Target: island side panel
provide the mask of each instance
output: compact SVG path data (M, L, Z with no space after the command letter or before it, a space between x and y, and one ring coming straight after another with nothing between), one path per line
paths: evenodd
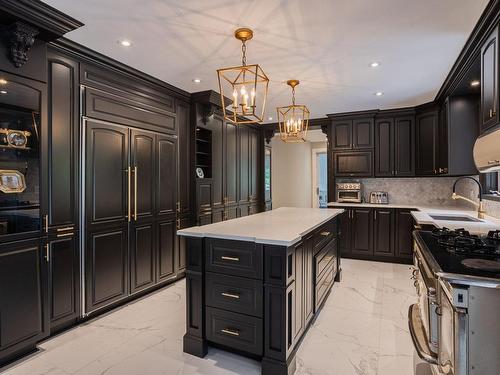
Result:
M206 341L204 324L205 320L205 301L204 288L205 290L204 279L205 267L204 263L205 259L204 252L204 238L188 237L186 239L186 333L183 338L183 348L184 352L200 357L204 357L208 351L207 341Z

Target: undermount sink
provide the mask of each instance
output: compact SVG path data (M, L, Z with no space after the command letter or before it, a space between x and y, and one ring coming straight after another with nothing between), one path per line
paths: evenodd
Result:
M460 216L450 215L436 215L430 214L429 216L434 219L436 220L443 221L449 221L470 222L482 222L482 220L470 216L464 215Z

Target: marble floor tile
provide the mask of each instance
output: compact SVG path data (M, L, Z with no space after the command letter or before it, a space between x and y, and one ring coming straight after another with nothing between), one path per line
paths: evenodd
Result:
M39 351L0 370L1 375L260 375L260 362L211 347L207 356L202 359L183 353L182 340L185 330L185 280L181 281L67 331L40 344ZM297 375L413 375L414 351L407 327L407 307L416 300L409 267L404 265L351 260L342 260L343 276L342 282L334 285L333 290L297 352Z

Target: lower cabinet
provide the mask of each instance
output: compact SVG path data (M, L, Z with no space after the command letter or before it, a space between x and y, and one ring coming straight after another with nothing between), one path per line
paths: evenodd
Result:
M412 234L414 226L414 222L411 213L412 209L403 209L360 207L342 207L346 210L340 217L339 221L340 229L340 238L339 243L340 251L343 257L352 258L382 260L404 262L411 262L413 253L412 246Z
M175 259L176 237L176 221L173 219L168 219L158 223L157 243L156 279L156 283L160 283L176 277Z
M48 259L44 238L14 242L0 245L0 365L16 356L33 349L36 343L48 335L50 320L49 316Z
M184 273L186 266L186 237L177 236L175 246L176 246L175 253L175 257L176 269L178 273ZM190 216L185 217L177 219L177 230L184 229L192 226Z
M80 313L80 261L78 239L78 234L74 233L61 233L50 239L48 243L49 269L48 275L49 279L50 303L50 327L51 333L64 328L73 324L78 320Z

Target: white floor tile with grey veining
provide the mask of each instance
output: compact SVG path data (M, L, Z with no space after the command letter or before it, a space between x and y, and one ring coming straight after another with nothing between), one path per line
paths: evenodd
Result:
M255 361L217 349L210 349L206 358L202 359L182 353L182 338L185 327L185 282L182 280L153 294L79 326L42 343L38 352L1 370L2 375L211 375L260 375L260 364ZM331 295L303 341L297 355L297 375L413 375L414 352L408 330L406 317L408 306L416 300L408 266L402 265L350 260L342 260L343 282L334 285Z

